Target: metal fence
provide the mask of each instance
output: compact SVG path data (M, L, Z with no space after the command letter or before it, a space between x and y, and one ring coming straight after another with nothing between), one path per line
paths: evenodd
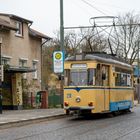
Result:
M48 104L49 108L57 107L61 107L63 103L62 99L63 97L61 93L60 95L60 91L59 93L56 89L53 89L49 91L48 100Z

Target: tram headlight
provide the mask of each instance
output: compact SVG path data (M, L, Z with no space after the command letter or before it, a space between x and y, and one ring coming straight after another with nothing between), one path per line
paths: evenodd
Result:
M69 103L68 102L64 102L64 106L67 106L65 107L69 106Z

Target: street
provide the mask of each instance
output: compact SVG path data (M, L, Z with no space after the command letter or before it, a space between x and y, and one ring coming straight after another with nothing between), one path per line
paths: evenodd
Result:
M138 106L133 109L132 113L123 114L113 117L109 117L109 115L107 115L103 114L97 117L98 116L93 116L89 118L85 118L79 117L81 118L73 117L68 117L49 121L37 123L31 124L33 125L29 125L18 127L14 127L6 129L0 130L0 140L139 140L140 136L140 106Z

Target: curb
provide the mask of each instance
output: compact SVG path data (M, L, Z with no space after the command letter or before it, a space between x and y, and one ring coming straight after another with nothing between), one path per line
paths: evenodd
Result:
M12 127L16 127L20 126L29 125L36 123L43 122L44 121L48 121L58 119L66 117L66 115L64 114L57 114L59 115L49 116L45 116L37 118L24 119L16 121L3 123L0 124L0 131L2 129L6 129Z

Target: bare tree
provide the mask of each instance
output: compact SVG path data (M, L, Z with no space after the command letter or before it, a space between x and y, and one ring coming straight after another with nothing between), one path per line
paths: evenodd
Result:
M84 33L83 37L83 41L82 45L83 51L93 52L97 51L101 52L99 51L106 51L107 45L106 39L105 38L103 34L98 34L97 31L96 31L92 29L87 29L89 30L85 30ZM83 34L83 32L80 33Z
M117 30L114 35L114 46L113 44L114 51L117 55L123 58L123 59L131 64L133 63L137 56L138 52L138 42L140 38L140 29L138 24L140 21L140 16L135 14L132 11L131 13L129 12L123 16L119 16L118 19L118 24L123 26L119 26L118 25ZM113 39L112 40L113 42Z
M67 45L67 49L70 50L71 50L72 54L75 54L77 52L81 52L85 51L88 52L101 51L105 51L107 47L106 48L107 43L105 37L101 34L97 36L97 32L94 31L96 30L90 29L81 29L80 32L76 32L72 31L67 33L65 37L65 42Z

